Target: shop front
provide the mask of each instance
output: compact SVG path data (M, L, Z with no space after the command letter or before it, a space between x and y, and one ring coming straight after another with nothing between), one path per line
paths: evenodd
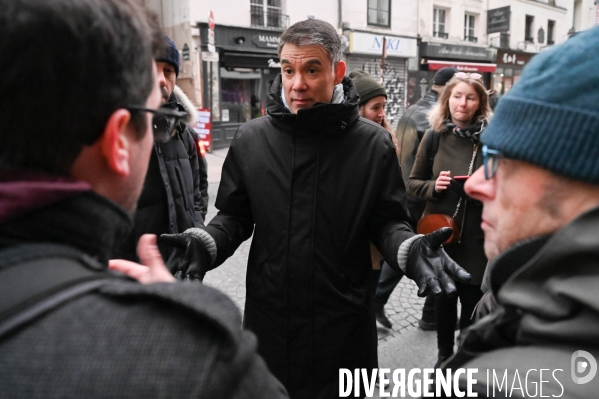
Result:
M348 31L343 33L349 39L349 47L347 53L348 74L353 70L357 69L366 71L382 83L387 92L387 117L394 130L405 109L407 94L406 86L409 58L416 59L418 54L417 39L354 31ZM383 41L386 46L386 57L383 64Z
M478 73L482 75L484 84L488 88L492 87L493 75L497 67L495 63L497 55L497 49L464 45L456 45L433 42L423 42L420 46L420 71L416 72L411 72L410 78L418 78L422 96L431 88L434 74L440 69L444 67L451 66L456 68L461 71L471 73Z
M509 91L519 78L525 65L530 62L531 58L537 53L528 53L520 51L499 49L497 55L496 61L497 67L493 75L492 84L492 88L496 93L498 97L500 97Z
M272 83L280 71L280 65L277 53L277 49L281 32L276 31L224 26L216 25L214 35L216 52L212 53L207 51L208 24L200 23L199 27L202 40L202 63L203 101L204 107L211 109L212 125L212 148L217 149L227 147L232 140L239 126L243 123L266 114L266 104L268 91Z

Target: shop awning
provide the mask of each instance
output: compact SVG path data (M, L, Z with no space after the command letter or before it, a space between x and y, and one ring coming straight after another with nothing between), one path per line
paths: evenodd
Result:
M457 61L436 61L430 60L427 62L429 70L437 70L441 69L445 67L452 66L456 68L461 71L468 72L494 72L497 66L496 64L486 63L459 62Z

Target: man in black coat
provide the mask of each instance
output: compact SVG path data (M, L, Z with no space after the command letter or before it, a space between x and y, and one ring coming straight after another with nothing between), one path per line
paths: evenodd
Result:
M453 67L445 67L435 73L432 87L425 96L409 107L399 121L396 131L396 135L400 149L400 163L404 185L406 185L410 175L419 145L425 132L431 126L428 117L431 110L436 103L438 98L442 93L446 84L458 70ZM391 328L392 324L385 314L384 307L396 286L403 276L402 272L394 270L385 263L382 268L381 275L378 282L374 300L376 320L387 328ZM436 327L434 296L428 295L423 308L422 318L419 322L419 327L426 331L434 331ZM413 223L411 227L416 232L416 226L423 213L426 202L406 191L407 205Z
M138 202L133 231L125 241L117 257L137 261L136 244L143 234L152 234L179 233L193 227L203 227L208 205L208 186L206 161L199 153L196 146L196 135L191 126L197 118L197 111L189 99L176 84L176 79L179 73L179 53L173 41L165 35L166 51L156 60L163 103L174 109L187 113L186 118L178 124L176 134L173 139L165 143L155 143L142 193ZM172 248L158 243L162 258L168 259Z
M442 365L443 369L478 369L471 377L460 376L459 389L470 385L479 397L536 397L595 398L599 389L598 362L599 356L599 197L599 108L599 74L595 72L599 61L599 27L593 27L558 45L537 55L526 65L520 78L498 103L494 117L481 136L484 164L468 180L465 186L466 193L483 204L482 227L485 234L484 249L489 261L490 291L497 302L490 313L468 328L455 355ZM460 397L453 390L447 396Z
M415 236L406 221L409 217L405 202L405 190L391 137L382 127L359 116L357 91L345 73L341 41L336 31L329 23L313 19L296 23L282 34L279 46L281 72L270 89L267 116L250 121L240 127L225 159L216 205L220 211L205 229L191 229L180 235L162 236L163 240L177 246L178 264L174 266L185 273L203 274L207 269L220 265L253 233L247 271L244 325L259 336L259 351L272 371L284 384L293 398L328 399L339 395L339 368L377 368L377 334L372 306L372 272L369 240L374 243L390 265L404 271L419 284L419 295L453 293L455 286L450 276L466 281L470 277L438 247L446 238L447 231L435 232L428 236Z
M162 36L155 17L133 0L0 0L0 53L0 119L0 298L0 398L288 398L283 386L270 374L264 362L256 353L256 340L252 333L240 330L241 318L233 302L217 291L191 282L143 284L108 271L108 260L132 227L132 215L144 183L154 139L167 139L173 131L152 129L167 117L177 119L184 115L160 108L161 96L154 59L161 51ZM140 241L140 258L149 265L138 276L143 281L174 280L166 269L155 244L155 236L144 235Z

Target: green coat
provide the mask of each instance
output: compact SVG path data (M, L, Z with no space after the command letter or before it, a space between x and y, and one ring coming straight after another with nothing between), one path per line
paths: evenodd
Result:
M468 175L469 166L472 159L474 144L469 138L459 137L447 131L441 131L439 145L431 171L427 149L427 145L434 131L430 128L425 133L418 150L412 171L408 181L408 189L414 196L428 201L423 215L439 213L453 216L460 198L449 189L439 194L434 191L435 182L441 171L451 171L451 176L459 176ZM461 227L461 239L459 243L444 245L445 249L449 256L472 275L471 284L480 285L487 262L483 249L484 238L481 226L482 205L477 201L468 199L462 201L459 212L455 218L457 225ZM473 168L473 172L482 165L482 146L479 144Z

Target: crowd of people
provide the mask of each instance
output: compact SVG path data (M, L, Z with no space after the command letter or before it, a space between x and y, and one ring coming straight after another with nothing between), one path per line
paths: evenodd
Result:
M532 369L564 369L572 372L572 380L545 381L545 393L585 398L595 396L599 378L578 377L573 352L599 358L599 297L597 293L599 218L599 72L599 28L592 29L534 57L515 86L493 108L480 75L446 68L436 73L431 91L410 107L394 132L385 117L386 90L364 71L346 71L340 36L332 25L316 18L297 22L282 33L278 48L281 72L270 89L267 115L241 125L226 156L215 205L219 213L206 222L206 165L196 151L191 128L194 108L176 86L179 64L177 46L161 32L155 15L134 0L0 0L0 120L0 368L0 396L15 398L103 397L338 398L339 369L377 369L377 319L385 325L384 305L394 285L405 275L417 284L419 297L427 297L421 328L437 330L438 359L434 369L504 368L511 378ZM228 297L200 283L206 273L224 263L244 241L253 236L247 268L244 318ZM479 397L501 381L479 379ZM460 342L454 352L456 324L460 330ZM447 221L438 224L425 228L425 220Z

